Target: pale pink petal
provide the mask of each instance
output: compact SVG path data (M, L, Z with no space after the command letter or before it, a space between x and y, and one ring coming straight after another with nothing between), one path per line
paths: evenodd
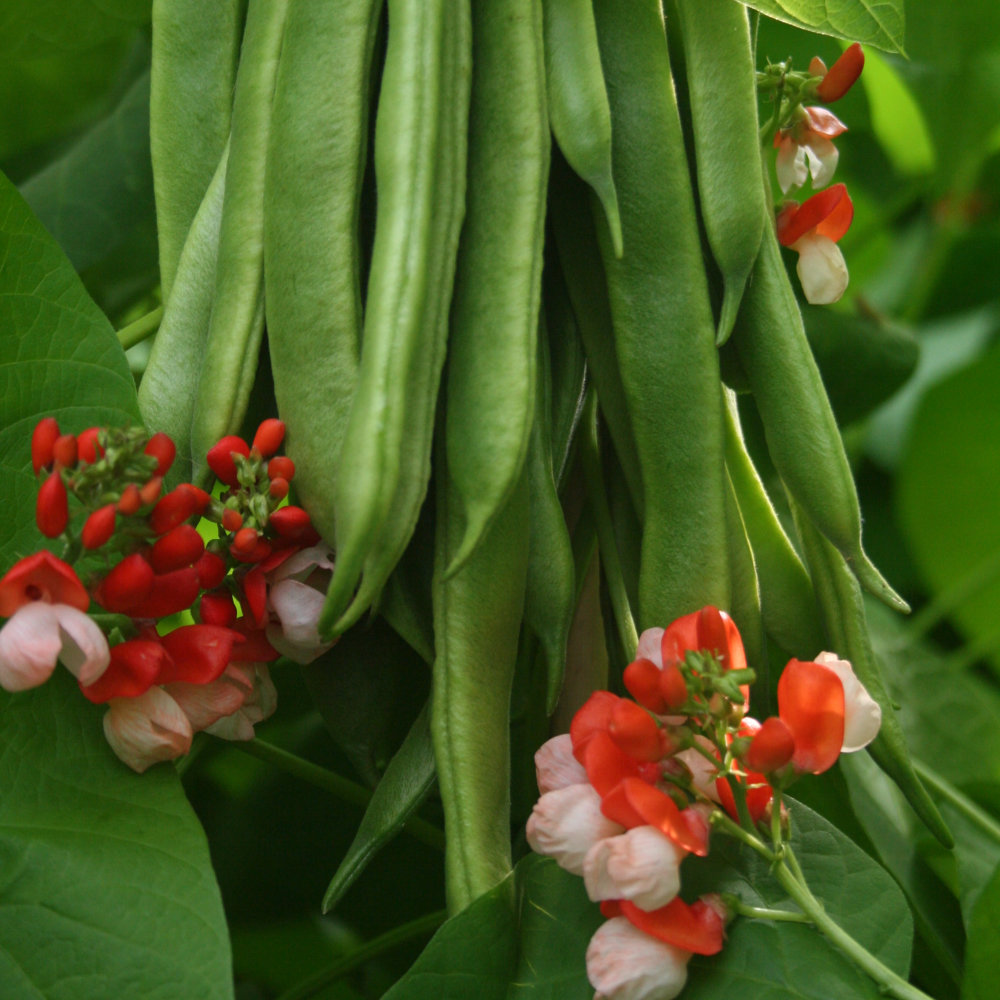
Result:
M829 184L834 174L839 158L839 152L835 145L828 139L812 133L807 144L802 147L806 164L811 175L813 188L818 190Z
M671 1000L681 992L687 980L687 964L692 954L660 941L638 929L624 917L615 917L605 922L592 937L586 953L588 979L596 991L594 1000Z
M878 734L882 719L881 709L856 676L850 663L837 657L833 652L822 652L815 658L816 662L836 672L844 687L845 705L845 719L843 752L854 752L863 748L873 741Z
M573 755L572 742L570 734L563 734L551 738L536 751L534 757L538 787L541 794L575 784L584 784L588 781L586 771Z
M9 691L19 691L36 687L46 682L54 670L62 645L58 618L51 605L41 601L34 601L20 607L9 619L0 631L0 686Z
M651 628L643 631L638 641L636 659L644 658L652 661L661 671L663 667L662 656L662 639L665 629L661 628Z
M317 625L325 600L324 593L291 577L271 585L268 594L268 608L278 617L278 624L268 624L266 631L268 641L281 653L296 662L302 664L310 663L331 647L333 642L321 642Z
M105 671L110 661L110 654L106 637L96 622L85 613L70 605L56 604L51 607L57 616L62 644L59 659L84 686L94 683Z
M591 848L584 859L583 875L590 900L628 899L644 910L653 910L666 905L676 896L680 888L679 865L687 853L654 827L646 825L633 828L621 835L601 840Z
M538 853L553 857L561 867L574 874L582 875L584 858L593 845L604 838L622 833L624 828L603 815L600 810L601 798L590 784L577 784L547 792L538 800L528 821L526 831L529 844Z
M830 304L840 299L848 285L848 270L841 251L833 241L826 237L811 231L791 246L799 253L797 269L804 295L810 304Z
M225 677L244 692L244 701L236 712L220 719L206 727L205 731L220 738L231 740L246 741L254 738L254 725L270 717L276 709L277 693L266 664L235 662L228 665Z
M785 195L790 189L800 187L805 184L808 176L808 170L805 159L805 150L791 136L782 136L779 142L776 160L776 172L780 188Z
M196 732L206 729L223 717L229 716L238 711L244 703L247 694L246 690L233 684L223 676L214 681L206 684L180 682L164 685L164 688L179 705L191 724L192 729Z
M716 790L716 779L718 775L718 766L694 748L689 748L675 754L674 758L684 763L691 775L692 784L695 790L713 801L718 801L718 796ZM697 740L708 749L711 749L711 743L706 737L697 736Z
M273 584L289 578L293 578L303 581L318 569L332 572L335 566L334 554L328 546L320 544L299 550L283 562L267 575L269 582Z
M133 770L141 773L157 762L174 759L187 753L190 749L193 732L189 720L176 701L162 687L154 686L137 698L112 698L103 721L106 738L116 755Z

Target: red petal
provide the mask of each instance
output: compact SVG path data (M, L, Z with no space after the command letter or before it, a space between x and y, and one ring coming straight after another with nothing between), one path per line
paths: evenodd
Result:
M228 628L235 624L237 616L236 608L232 597L227 591L203 594L199 603L199 618L202 624L220 626Z
M613 708L609 722L608 733L615 744L624 752L639 761L658 761L664 756L663 745L660 736L660 728L647 711L634 702L626 699L620 699Z
M312 525L309 515L303 508L289 505L276 510L269 516L268 525L273 528L280 538L295 541L300 541L304 544L311 544L311 541L306 541L307 536L315 535L315 530Z
M639 929L670 945L695 954L710 955L718 953L723 947L723 922L721 916L713 909L700 901L690 906L678 897L665 906L652 911L644 911L628 900L620 900L619 904L622 914Z
M695 651L700 648L698 623L702 611L699 610L678 618L667 627L661 640L661 647L662 659L664 666L674 660L683 660L688 651Z
M596 732L606 732L614 706L619 700L617 696L607 691L595 691L575 714L570 726L570 732L574 755L582 764L584 750L587 742Z
M82 583L72 567L46 550L42 550L18 561L0 580L0 617L10 617L22 606L34 600L42 600L48 603L66 604L85 612L89 608L90 598Z
M206 458L207 463L218 478L225 484L233 488L239 488L239 482L233 454L249 457L249 446L239 436L231 435L222 438L208 452Z
M676 844L697 855L704 856L708 853L707 829L704 836L699 835L681 815L681 811L670 797L662 791L638 779L628 779L625 783L625 792L629 803L643 819L644 824L656 827Z
M32 434L31 447L33 469L36 476L42 468L50 465L54 459L53 449L55 441L60 437L60 430L55 417L48 416L41 419L35 427Z
M169 654L159 642L146 639L132 639L111 648L109 666L97 681L88 686L80 686L82 693L92 702L101 703L115 697L136 697L142 694L155 683L161 670L169 667Z
M198 531L191 524L180 524L161 536L153 545L150 555L150 561L156 573L166 573L179 569L195 565L204 553L204 540Z
M221 675L230 661L233 648L236 643L242 643L243 636L233 629L205 624L195 624L178 628L163 636L161 641L171 657L171 666L162 671L159 680L160 684L180 681L199 684L210 683Z
M660 679L661 671L652 660L640 658L627 665L623 678L625 687L638 703L653 712L660 714L664 712L668 707L660 692Z
M285 425L283 421L272 417L261 422L253 439L252 448L256 449L262 457L266 458L274 454L282 444L285 433Z
M623 780L639 774L639 762L617 746L605 730L594 732L586 742L581 762L586 770L589 782L602 797L609 793Z
M42 534L50 538L58 537L66 528L68 521L68 495L60 473L57 469L52 472L39 489L36 506L36 522Z
M225 577L227 570L226 562L221 556L214 552L206 550L198 560L195 566L201 588L207 590L213 590L220 585Z
M81 534L81 541L84 548L89 549L96 549L105 544L111 537L114 531L116 512L116 505L112 503L100 508L89 515L83 527Z
M234 627L244 638L244 643L238 648L238 655L241 662L270 662L278 659L280 655L269 642L263 629L254 629L250 621L244 617L237 620Z
M191 608L198 596L200 589L197 571L194 567L187 567L163 574L154 575L151 587L147 595L129 609L131 617L156 619L163 618Z
M780 716L794 735L795 751L792 760L795 768L802 772L820 773L830 768L836 761L841 751L844 735L845 703L843 685L835 672L819 664L794 660L789 661L778 682L778 703Z
M795 737L785 722L779 717L769 717L763 724L757 734L753 738L745 755L745 762L748 768L760 773L765 774L778 770L791 760L795 750Z
M834 186L843 188L843 198L836 203L833 209L816 228L816 232L820 235L825 236L835 242L842 238L849 229L853 219L853 204L844 185L840 184Z
M96 600L105 609L114 613L128 613L148 596L153 586L154 572L142 554L137 552L122 559L104 578L97 587Z
M853 207L844 184L839 182L815 194L794 210L785 205L777 219L779 241L785 246L791 246L812 229L835 241L841 238L849 227L853 216Z
M808 125L809 131L825 138L832 139L847 131L847 126L835 115L826 108L812 106L804 109L808 119Z
M201 491L197 491L190 484L182 483L172 491L160 498L150 515L150 525L154 533L158 535L164 534L203 510L205 505L202 501Z
M817 94L823 101L830 102L836 101L845 94L859 77L863 69L864 63L864 55L860 44L856 42L849 46L829 70L817 87Z
M104 449L99 445L98 438L101 431L100 427L90 427L81 432L77 437L78 461L85 463L92 463L104 454Z
M266 624L267 614L266 606L267 588L267 582L263 571L259 566L253 568L243 579L242 585L245 597L244 608L249 614L256 627L262 627Z

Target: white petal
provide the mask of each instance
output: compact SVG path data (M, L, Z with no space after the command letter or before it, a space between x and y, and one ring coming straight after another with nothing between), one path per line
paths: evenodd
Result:
M9 619L0 631L0 686L9 691L19 691L36 687L46 682L53 672L63 644L57 615L50 604L40 601L34 601L20 607Z
M650 660L662 670L663 666L662 657L662 639L665 628L651 628L643 631L639 639L636 654L636 659L643 658Z
M817 190L829 184L835 172L839 157L839 151L831 140L823 136L812 134L808 144L802 147L806 164L812 177L812 187Z
M292 577L303 581L317 568L332 572L335 565L333 551L327 546L322 544L300 550L285 560L268 575L268 582L273 584Z
M837 657L833 652L821 652L814 661L836 672L844 687L845 703L845 719L844 742L841 752L852 752L862 749L874 740L880 729L882 717L881 709L857 678L850 663Z
M686 983L688 961L692 954L660 941L637 928L624 917L615 917L605 922L592 937L586 953L587 974L591 984L596 989L595 1000L671 1000L679 994Z
M266 664L249 663L236 661L228 664L224 678L243 692L244 700L240 708L232 714L219 719L207 727L205 731L223 739L245 741L254 738L254 725L272 715L276 707L277 694Z
M538 787L541 794L574 784L583 784L588 781L586 771L573 755L571 738L569 734L561 734L550 739L537 750L534 757Z
M132 769L140 773L159 761L175 759L189 751L193 733L189 720L175 700L162 687L154 686L137 698L113 698L103 720L106 738L117 756Z
M590 784L576 784L545 793L537 802L528 821L526 831L529 844L538 853L553 857L561 867L574 874L582 875L584 858L593 845L603 838L622 833L624 828L603 815L600 810L601 798Z
M805 184L808 176L808 170L805 157L805 149L789 137L783 137L780 141L776 158L776 172L779 184L784 195L792 188L798 188Z
M791 247L799 253L797 270L805 297L812 304L830 304L840 299L848 285L848 271L842 253L834 242L828 238L811 231L801 238Z
M655 827L646 825L634 828L619 836L606 838L593 846L584 859L583 875L590 900L628 899L644 910L653 910L666 905L676 896L680 888L679 866L687 852L678 848Z
M59 659L84 686L94 683L105 671L110 661L109 646L101 629L87 614L69 605L56 604L51 607L58 618L62 643Z
M718 767L695 748L689 748L675 754L674 757L684 763L690 772L694 789L714 801L718 801L718 794L716 790L716 778L718 774ZM706 737L697 736L699 743L711 751L712 746Z
M239 710L244 703L247 694L246 690L231 683L223 676L214 681L204 684L180 682L164 685L164 689L178 704L190 722L192 730L197 732L208 728L220 719L231 715Z
M332 646L332 642L325 643L320 640L317 624L325 601L324 593L295 579L287 578L271 586L268 593L268 607L278 617L279 626L269 625L266 631L268 639L278 651L298 663L308 663L315 659Z

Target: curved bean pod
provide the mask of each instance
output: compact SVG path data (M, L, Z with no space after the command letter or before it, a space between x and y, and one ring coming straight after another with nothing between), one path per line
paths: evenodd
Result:
M298 0L289 10L276 80L264 192L264 262L267 335L278 410L287 427L286 452L297 464L296 487L319 532L329 539L335 538L333 488L350 406L357 383L362 319L359 237L359 210L367 142L370 65L382 1Z
M746 8L729 0L674 0L679 16L697 164L698 190L702 217L708 241L723 278L723 300L717 328L717 343L724 343L732 329L747 280L751 272L770 213L760 155L756 78Z
M196 476L205 476L206 468L202 457L223 436L237 432L245 412L255 373L264 320L263 299L263 207L265 166L277 65L289 0L250 0L234 98L230 156L222 218L214 299L191 433Z
M788 490L819 529L845 557L864 586L891 607L908 612L908 605L896 594L863 552L861 537L861 516L855 485L835 419L804 331L801 315L783 263L772 226L766 230L734 333L734 343L764 425L769 454Z
M621 204L625 254L617 260L602 217L599 226L614 329L615 348L634 433L644 488L643 536L639 588L639 615L642 628L668 622L701 605L730 605L729 563L725 532L725 495L722 412L714 325L702 263L699 232L658 0L644 0L624 6L614 0L598 0L594 7L612 114L615 178Z

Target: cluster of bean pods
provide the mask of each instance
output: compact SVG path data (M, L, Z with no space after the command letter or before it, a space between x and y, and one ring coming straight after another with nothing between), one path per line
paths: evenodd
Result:
M151 130L165 312L139 392L147 425L172 435L195 478L204 472L189 458L242 426L265 331L278 415L285 423L299 498L338 556L320 627L332 636L379 612L433 662L433 735L448 836L448 900L458 909L503 876L510 867L509 707L515 667L546 671L535 711L542 721L560 696L570 628L597 541L619 620L630 603L642 627L662 625L704 604L729 608L758 663L767 641L804 658L830 646L853 660L869 691L881 692L886 721L878 753L930 824L947 836L910 767L868 643L859 581L892 604L900 602L865 557L854 483L778 247L759 145L755 74L746 9L728 0L589 0L154 0ZM722 360L753 391L771 455L798 518L805 563L780 523L743 441L733 393L721 376L718 343L727 340Z

